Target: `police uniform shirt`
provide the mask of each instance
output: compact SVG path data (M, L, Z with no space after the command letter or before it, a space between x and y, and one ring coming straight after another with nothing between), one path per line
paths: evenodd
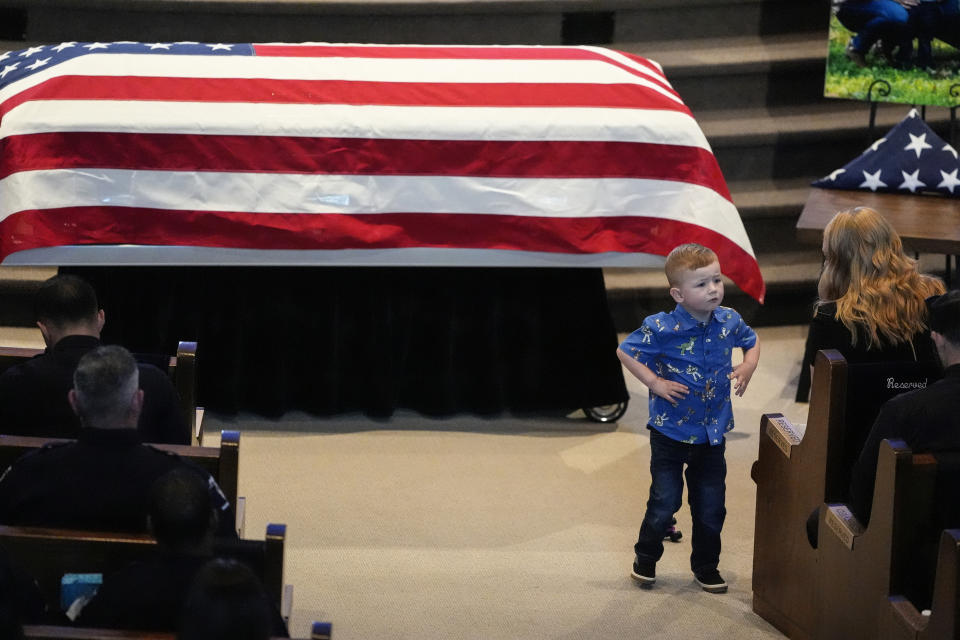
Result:
M42 354L6 370L0 377L0 433L30 436L76 438L80 427L79 421L69 405L67 394L71 387L73 374L81 357L99 346L102 342L94 336L71 335L63 338ZM162 371L151 365L140 363L140 388L144 390L144 404L138 427L143 442L178 444L192 444L190 429L181 411L178 395L169 377Z
M146 516L151 486L155 480L173 468L185 465L195 469L207 479L214 506L220 514L221 534L229 535L233 530L232 509L216 482L207 472L178 456L141 443L137 431L130 429L85 429L76 442L51 444L26 454L9 467L0 479L0 524L36 526L109 531L146 531Z

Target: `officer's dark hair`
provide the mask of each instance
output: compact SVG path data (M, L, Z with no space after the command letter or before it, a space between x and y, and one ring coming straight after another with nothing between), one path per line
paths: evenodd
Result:
M929 313L929 325L931 330L943 335L953 345L960 347L960 290L953 289L941 295L932 297L927 299L927 305Z
M217 517L208 488L208 480L195 469L187 467L175 468L158 478L152 485L148 510L151 530L158 543L173 549L189 549L200 545L216 527Z
M100 309L95 291L91 285L80 277L70 274L62 274L51 277L40 286L34 297L34 313L37 320L59 326L93 321Z
M182 617L178 640L269 640L273 625L273 616L270 603L258 579L247 566L233 559L215 559L206 564L196 575L182 610Z
M115 427L112 421L123 418L130 407L130 402L139 385L139 371L136 362L128 350L120 346L111 345L98 347L84 355L79 362L73 376L73 386L77 411L84 426L96 427L101 426Z

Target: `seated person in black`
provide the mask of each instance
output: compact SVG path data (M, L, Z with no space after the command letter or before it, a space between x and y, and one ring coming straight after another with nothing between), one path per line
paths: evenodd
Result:
M0 476L0 524L25 525L113 531L146 531L149 491L154 481L171 469L187 466L204 475L214 505L220 515L220 532L236 537L232 509L216 482L209 474L178 456L141 443L137 426L145 395L138 385L139 369L130 353L120 346L101 346L82 356L74 374L74 385L67 397L82 425L77 441L46 445L21 457Z
M852 473L848 506L859 522L866 526L870 519L880 443L885 439L901 439L915 452L960 451L960 291L953 290L929 300L931 336L945 370L944 377L926 388L902 394L884 404L870 432ZM934 521L920 527L919 543L913 561L904 566L899 581L904 593L920 610L930 608L940 534L943 529L960 526L960 507L957 503L957 490L948 489L934 496ZM956 469L947 471L945 478L938 478L938 491L956 482Z
M0 375L0 434L76 438L80 423L67 401L73 373L81 357L100 345L100 335L105 319L104 311L100 309L94 289L85 281L74 275L58 275L46 281L37 292L34 303L36 320L47 347L45 352L23 363L9 368ZM162 371L148 364L140 364L140 387L146 394L138 428L143 442L178 444L192 444L190 429L182 413L178 395L169 377Z
M797 402L808 402L813 360L819 350L836 349L851 363L892 361L936 363L936 356L926 323L925 298L944 292L944 285L939 279L919 272L917 262L905 254L898 234L882 215L866 206L838 212L825 227L822 249L825 262L818 283L818 299L806 342L796 397Z
M212 504L205 479L190 468L177 468L168 472L154 483L151 492L149 510L149 527L157 542L157 554L149 560L134 563L115 573L104 577L104 583L82 609L75 622L80 626L161 631L176 631L188 590L195 576L206 563L213 559L216 551L214 535L217 528L218 515ZM285 637L286 629L277 611L274 615L271 634Z
M901 439L915 452L960 451L960 291L952 290L943 295L931 297L928 302L931 336L944 369L944 377L925 388L907 392L894 397L882 406L853 469L847 506L862 525L868 525L871 513L880 444L884 439ZM921 609L928 607L930 602L939 533L943 528L957 526L957 521L929 527L932 537L918 552L916 561L906 568L903 586L909 598ZM951 520L957 520L958 504L937 504L937 512ZM818 542L816 511L807 522L807 533L812 546L816 547Z
M901 439L915 452L929 452L951 450L960 450L960 290L952 290L945 294L931 298L929 302L931 335L944 369L944 377L927 387L899 395L884 404L869 434L853 470L849 494L849 507L860 523L866 525L870 518L880 442L884 439Z
M40 590L35 580L15 564L5 549L0 548L0 638L14 640L18 640L23 637L22 625L28 623L40 623L47 608Z
M281 634L277 633L276 624L277 614L256 577L248 567L234 560L226 559L215 559L202 568L197 575L186 600L177 640L268 640L273 635L287 636L285 628Z

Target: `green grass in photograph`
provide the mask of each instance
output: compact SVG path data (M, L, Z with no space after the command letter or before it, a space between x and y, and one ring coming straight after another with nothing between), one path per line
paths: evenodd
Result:
M861 68L845 57L845 49L852 35L833 15L831 22L825 88L825 96L861 100L867 100L870 86L877 79L884 79L891 84L890 94L886 96L880 95L876 86L870 98L875 101L891 102L918 105L945 106L949 107L960 105L960 51L937 40L933 42L935 69L900 69L890 66L876 50L868 53L867 60L872 66ZM955 87L956 96L951 96L951 87Z

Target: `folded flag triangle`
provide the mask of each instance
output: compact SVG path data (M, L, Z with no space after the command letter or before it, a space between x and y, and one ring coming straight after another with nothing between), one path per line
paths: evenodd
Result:
M859 156L841 168L812 183L814 187L907 194L939 194L960 198L960 162L957 151L930 129L914 108L905 118L872 144Z

